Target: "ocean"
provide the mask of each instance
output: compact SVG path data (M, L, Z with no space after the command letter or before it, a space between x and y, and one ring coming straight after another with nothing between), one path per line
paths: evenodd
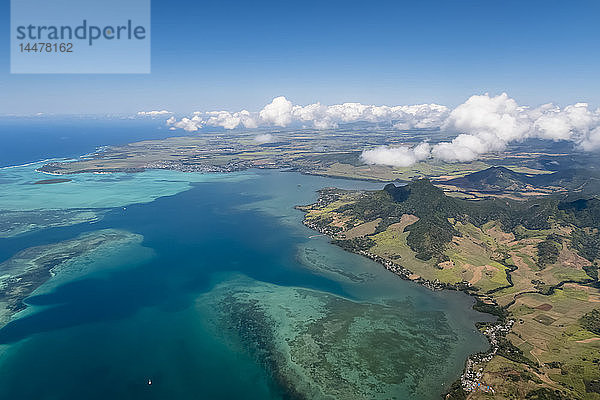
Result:
M0 117L0 137L2 141L0 148L0 167L22 164L52 158L72 158L94 151L100 146L119 145L142 140L166 138L172 136L183 136L183 131L170 131L162 119L143 119L89 118L41 116L37 117Z

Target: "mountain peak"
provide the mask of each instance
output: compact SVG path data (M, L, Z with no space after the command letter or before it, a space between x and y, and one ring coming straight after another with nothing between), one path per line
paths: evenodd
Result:
M529 185L530 178L525 174L513 171L503 166L495 166L457 178L446 181L447 184L458 186L464 188L485 191L522 190Z

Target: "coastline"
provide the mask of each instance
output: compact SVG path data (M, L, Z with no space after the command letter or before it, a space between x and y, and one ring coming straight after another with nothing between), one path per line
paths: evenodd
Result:
M408 181L400 179L381 179L358 176L351 176L331 174L324 171L314 171L306 167L291 164L285 161L273 161L269 163L261 164L254 163L250 160L234 160L222 165L217 165L209 163L191 163L178 160L152 161L132 167L98 168L89 168L72 171L61 171L61 166L66 163L101 159L104 153L109 153L112 147L119 148L119 146L99 146L94 151L82 155L75 159L71 158L52 158L28 164L31 165L41 163L36 171L50 175L59 176L74 175L82 173L136 173L154 169L159 170L170 170L182 172L213 173L227 173L238 172L255 169L263 170L278 170L282 172L296 172L304 175L325 177L355 181L360 181L387 184L388 183L407 184Z
M302 236L299 236L295 234L290 236L291 243L299 242L304 243L304 235L307 231L307 229L300 225L302 215L293 209L294 200L298 200L299 196L302 200L302 202L314 200L316 196L315 192L318 187L332 185L336 183L329 183L329 185L320 185L323 181L314 177L303 177L299 174L280 174L277 172L272 172L265 171L267 175L279 176L276 180L270 181L266 181L265 185L276 185L280 183L292 181L284 190L280 189L274 190L274 193L278 194L282 193L289 194L284 201L277 202L276 205L280 207L285 207L286 213L293 216L295 228L294 232ZM441 382L437 382L435 381L440 378L434 374L431 375L431 380L435 383L430 386L431 390L438 389L435 397L431 397L432 399L439 398L441 393L455 378L459 374L469 349L472 342L468 340L461 340L459 345L457 347L456 353L452 350L455 355L447 365L444 362L444 371L448 371L448 378L444 380L444 388L440 388ZM340 260L352 259L356 260L357 267L362 267L364 263L370 264L370 262L361 259L352 255L345 254L335 247L330 246L327 240L319 240L319 244L322 244L323 248L330 248L333 254L341 256ZM379 352L377 356L372 359L384 366L388 365L388 368L381 368L382 373L389 373L386 371L395 371L391 367L390 360L387 356L388 352ZM458 311L456 316L462 323L462 310L468 310L469 306L468 299L462 296L456 296L453 294L447 297L459 299L457 302L462 307L453 307ZM397 280L388 278L387 272L379 269L376 266L370 265L370 267L378 271L377 275L384 277L383 282L390 282L390 286L402 288L406 286L404 283ZM475 337L479 345L478 350L482 350L488 347L483 338L471 329L465 331L461 330L455 332L464 332L469 334L468 338ZM425 338L435 337L426 333L430 331L420 328L429 326L433 327L433 333L437 333L437 329L438 325L425 323L422 325L417 326L414 330ZM427 302L429 298L446 297L439 294L431 294L416 287L412 288L407 290L409 294L411 290L421 293L422 299ZM393 349L399 351L401 356L403 349L408 349L416 355L425 354L427 349L416 351L409 341L408 345L402 346L393 346ZM402 360L406 360L404 362L408 367L409 372L412 365L416 366L419 363L411 364L416 359L399 356L393 358L395 362L402 363ZM399 340L410 341L413 336L401 334L397 334L388 336L394 340ZM389 307L389 312L402 314L406 309L403 307ZM350 285L360 288L359 290L365 289L368 290L369 285L357 284L351 283ZM348 302L347 312L354 312L359 309ZM376 315L369 313L365 313L365 315L375 321L379 320ZM232 190L237 191L238 189L227 184L228 187L223 191L228 192ZM442 363L430 362L425 364L434 367L432 366L442 365ZM291 301L291 303L298 304L297 307L303 307L304 302L296 301L298 302ZM431 352L440 355L435 358L444 360L444 358L441 352ZM346 357L334 357L339 360L340 363L345 363ZM256 222L261 220L265 217L254 212L257 216ZM387 320L391 322L395 321L402 321L401 318L391 318ZM314 274L310 271L305 271L301 270L302 274L306 273L312 277ZM234 215L230 219L236 222L240 221L238 217ZM315 332L314 334L317 338L322 337L321 332ZM285 249L294 250L295 248L283 246L277 246ZM336 312L332 314L333 317L340 318L340 314ZM397 291L398 296L404 296L405 292L401 291ZM303 185L300 189L297 185L295 179ZM266 246L264 251L271 251L271 246ZM340 352L345 352L346 350L345 346L341 346ZM329 279L322 279L321 277L317 277L318 280L324 282ZM320 354L324 355L331 354L327 351L324 351ZM350 183L341 182L340 184L351 186ZM375 306L373 307L379 307L376 297ZM159 379L153 376L153 379L158 383ZM265 191L258 188L256 193ZM311 357L305 357L307 361L311 361ZM461 323L454 325L454 321L452 321L452 328ZM433 314L437 312L438 308L437 306L433 312ZM306 190L309 186L308 182L311 182L310 186L310 190ZM292 256L295 254L286 254L286 257ZM249 232L256 232L253 227ZM337 345L337 342L332 341L332 345ZM362 329L357 329L356 332L362 332ZM340 263L340 267L344 267L344 263ZM430 307L425 306L426 310L430 310ZM170 209L180 209L175 206ZM301 282L300 286L306 283ZM340 296L333 296L337 299ZM250 184L254 187L258 185ZM261 188L266 188L269 186L264 186ZM390 325L390 329L392 329L393 325ZM100 186L106 186L106 183ZM144 274L148 276L153 274ZM272 328L276 330L277 326ZM367 346L363 346L363 348L368 348ZM366 374L365 376L370 376L370 374ZM445 308L442 304L440 307ZM61 192L64 188L60 188ZM248 225L252 227L252 223ZM269 232L273 232L270 228ZM239 254L243 257L243 253ZM174 335L176 339L178 335ZM279 224L274 225L279 227ZM299 264L298 268L302 267ZM325 288L326 293L328 288ZM380 333L376 332L377 336ZM262 261L256 260L260 263ZM299 354L303 354L301 351ZM194 178L190 176L189 178ZM374 291L368 293L373 293ZM129 212L124 213L128 214Z
M443 396L447 399L453 399L453 392L460 389L467 393L476 389L481 373L479 369L479 365L490 360L500 349L499 341L508 334L514 323L515 319L507 319L504 312L505 308L499 306L495 303L491 304L482 301L469 282L461 282L457 284L447 284L438 280L432 281L422 278L401 265L364 250L349 249L337 245L344 250L368 258L380 264L387 270L393 273L402 279L413 282L433 291L450 290L463 292L474 299L473 309L497 317L497 321L487 322L481 322L475 325L486 338L490 346L489 351L472 353L465 361L465 366L460 377ZM334 245L334 233L324 227L317 226L304 218L302 222L305 226L331 239ZM301 206L294 206L297 210L307 213Z
M39 160L25 163L23 164L10 165L4 166L0 166L0 170L5 169L10 169L14 168L30 166L38 164L53 162L65 162L69 159L59 158L49 158L47 159Z
M54 167L53 163L46 164L35 170L50 175L65 176L85 172L90 172L98 174L105 173L137 173L149 170L170 170L182 172L193 172L206 174L217 173L230 173L255 169L279 170L281 172L295 172L305 175L319 177L327 177L337 179L374 182L383 184L391 182L374 179L356 178L303 171L299 168L282 166L252 166L238 163L234 165L220 166L187 166L180 163L166 162L162 163L156 163L144 168L118 168L109 170L83 171L65 173L43 170L45 166ZM405 267L364 250L354 250L344 249L370 259L380 264L387 270L405 280L414 282L433 291L447 290L462 291L476 300L473 306L475 310L498 317L498 310L503 310L496 304L490 305L481 301L467 281L459 284L446 284L437 280L431 281L414 274ZM493 322L482 322L485 328L481 333L485 336L491 348L486 352L473 353L465 361L465 367L458 381L462 389L474 388L477 383L478 365L497 354L499 337L504 336L509 332L514 320L506 321L499 319ZM309 228L333 239L332 233L311 224L304 219L302 223ZM92 158L110 148L108 146L97 149L94 153L84 155ZM454 383L447 393L447 399L450 392L455 386ZM406 182L396 180L397 183L406 184ZM479 303L483 303L485 307L478 307ZM296 206L295 208L305 212ZM59 161L56 165L63 162Z
M499 302L494 294L500 290L514 288L512 273L518 268L505 267L506 283L494 289L483 291L472 283L462 280L449 283L425 279L396 262L396 258L384 258L369 251L371 247L366 247L344 241L345 231L337 224L339 219L333 218L333 222L325 217L315 217L311 212L315 210L326 210L339 199L329 193L340 189L326 188L318 192L319 196L316 202L306 205L297 205L296 209L305 213L302 223L307 227L329 237L331 242L344 250L370 259L380 264L387 270L406 280L412 281L431 290L436 291L445 289L463 292L475 300L474 310L497 317L494 322L476 322L475 325L480 333L485 336L489 344L489 349L484 352L471 353L466 359L462 375L448 388L445 399L465 399L473 393L483 393L483 397L497 392L504 393L502 385L499 380L489 379L489 366L504 362L516 363L539 379L540 384L545 383L549 385L532 391L539 390L544 393L557 389L556 382L548 383L546 371L555 364L542 361L533 354L533 359L528 358L520 347L513 342L513 336L522 337L519 332L522 328L523 316L508 310L519 298L527 294L535 294L548 298L547 302L551 302L551 296L555 295L555 291L570 283L590 287L595 281L588 276L575 279L565 276L542 290L517 291L510 296L510 300ZM431 279L432 275L424 275Z
M385 180L362 177L352 177L304 170L301 168L285 166L271 166L245 165L243 162L225 166L204 165L186 166L171 162L155 163L144 167L136 168L91 169L74 172L58 172L52 168L64 163L78 160L58 161L48 160L39 162L47 162L34 171L53 176L67 176L85 173L103 174L122 173L132 174L144 172L150 170L164 170L188 173L200 173L204 174L219 173L231 173L255 170L275 170L283 173L290 172L300 173L301 175L356 181L385 184L394 183L398 185L405 185L409 182L401 179L389 180Z
M485 352L473 353L467 357L461 378L454 383L446 394L447 398L454 399L452 392L459 389L468 393L472 389L477 389L478 380L481 376L479 370L482 363L486 363L497 354L500 348L500 340L506 336L511 330L514 320L508 320L501 316L512 303L501 307L494 301L490 305L489 298L477 293L468 282L461 282L454 284L446 284L437 280L431 281L416 275L401 265L363 250L353 250L338 246L349 252L355 253L379 263L387 270L401 277L402 279L412 281L426 287L431 290L436 291L445 289L464 292L475 299L474 309L500 318L497 321L477 324L479 332L485 336L490 346L489 350ZM327 177L352 181L370 181L380 183L385 181L363 179L315 174L295 169L267 166L261 167L253 166L241 169L240 171L253 170L277 170L281 172L295 172L306 176ZM130 173L157 170L171 170L183 172L201 172L197 171L182 170L175 168L145 168L139 171L126 171ZM328 232L306 223L305 218L303 224L323 235L327 235L331 239L335 239L332 232ZM500 290L513 285L510 276L511 270L505 270L510 285L496 289ZM226 173L238 171L202 171L203 175L215 172ZM109 174L116 171L99 171L95 174ZM569 280L554 286L559 287ZM35 165L35 161L26 165ZM54 175L71 175L57 173ZM298 206L294 208L304 211ZM486 301L481 301L483 297Z

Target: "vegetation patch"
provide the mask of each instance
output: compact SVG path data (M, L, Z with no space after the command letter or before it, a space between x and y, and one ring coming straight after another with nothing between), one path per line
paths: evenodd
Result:
M554 234L551 234L543 241L537 244L538 257L537 262L538 267L541 269L545 268L548 265L554 264L558 260L562 239L558 236Z
M528 400L569 400L569 397L566 397L563 393L558 390L554 390L549 388L544 387L542 388L536 389L528 393L525 398Z
M580 322L581 326L591 332L600 335L600 309L595 309L590 312L586 313L585 315L581 317Z

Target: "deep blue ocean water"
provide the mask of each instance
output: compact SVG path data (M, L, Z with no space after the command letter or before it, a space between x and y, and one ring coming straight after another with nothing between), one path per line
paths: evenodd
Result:
M183 131L170 131L162 119L118 119L114 118L90 119L71 117L2 117L0 121L0 167L14 165L19 165L35 161L51 158L67 158L76 157L94 151L97 147L109 145L118 145L148 139L159 139L174 136L183 136Z

